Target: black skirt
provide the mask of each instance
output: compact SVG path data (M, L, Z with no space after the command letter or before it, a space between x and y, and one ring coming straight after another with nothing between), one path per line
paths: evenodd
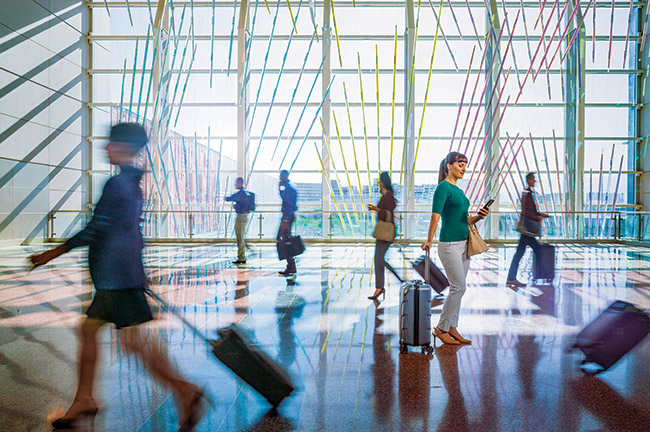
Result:
M146 299L143 287L134 289L116 290L106 290L100 289L96 290L93 300L86 312L88 318L114 323L118 329L147 322L153 320L151 309Z

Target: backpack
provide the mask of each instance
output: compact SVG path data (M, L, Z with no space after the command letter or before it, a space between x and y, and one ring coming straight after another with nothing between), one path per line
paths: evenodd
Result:
M253 212L256 210L255 195L254 193L249 191L245 191L246 194L245 209L248 212Z

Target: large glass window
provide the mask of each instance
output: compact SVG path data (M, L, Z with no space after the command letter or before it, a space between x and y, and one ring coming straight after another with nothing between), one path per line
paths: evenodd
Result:
M367 235L368 219L345 216L345 211L367 214L364 205L378 200L377 179L380 170L391 171L401 211L411 199L420 215L411 235L423 237L441 159L451 150L463 151L470 159L467 175L461 184L475 207L491 196L498 198L496 211L517 212L526 172L537 171L539 207L551 213L573 209L569 171L578 166L571 151L584 145L583 207L585 211L604 212L635 203L635 156L639 139L636 122L637 96L638 6L616 1L611 19L611 4L580 2L578 17L584 16L584 41L572 34L578 21L572 3L547 2L541 15L539 2L497 2L497 10L487 13L485 3L414 2L411 34L413 56L409 55L406 6L401 3L385 1L332 2L328 29L323 29L324 3L292 2L255 2L249 3L244 54L239 53L240 2L170 2L168 13L161 14L159 32L154 31L155 7L144 2L92 2L92 85L94 168L98 186L112 172L101 151L110 124L120 119L141 122L168 140L152 142L145 163L149 170L146 180L148 211L230 210L223 198L234 190L239 144L246 148L250 190L257 192L258 210L278 211L277 172L290 168L302 211L314 212L304 234L318 236L327 223L341 236ZM584 95L584 129L566 135L576 105L567 100L571 85ZM193 234L221 236L230 231L224 218L212 217L192 226ZM250 224L256 235L270 232L278 219L269 212L265 220ZM189 217L179 214L168 234L178 236L189 233ZM585 79L568 77L569 60L585 68ZM331 211L342 211L340 217L320 216L324 200L329 200ZM501 216L499 236L514 233L504 228L513 216ZM237 127L242 111L246 117L246 140ZM324 30L331 32L330 46L324 46ZM323 143L323 127L329 125L329 141ZM573 57L577 46L582 46L585 57ZM238 81L238 69L245 73Z

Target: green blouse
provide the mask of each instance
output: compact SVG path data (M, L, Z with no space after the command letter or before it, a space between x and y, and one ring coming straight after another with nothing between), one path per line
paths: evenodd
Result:
M467 240L469 235L468 217L469 201L462 190L458 187L445 180L440 182L435 191L433 197L432 212L440 214L442 222L440 233L440 242L450 242Z

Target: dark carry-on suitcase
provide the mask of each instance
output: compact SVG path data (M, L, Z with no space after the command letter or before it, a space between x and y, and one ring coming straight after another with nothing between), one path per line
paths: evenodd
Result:
M643 339L650 331L650 317L632 304L620 300L615 302L606 309L592 322L583 329L577 336L574 346L582 351L586 357L582 364L595 363L604 368L594 373L599 373L608 369Z
M546 282L552 282L555 277L555 246L548 244L540 243L539 251L533 254L533 279L538 280L543 280Z
M197 328L187 321L183 315L177 312L175 308L170 306L159 296L149 289L144 291L174 314L190 329L212 347L214 355L224 364L236 374L268 400L273 407L277 407L283 400L293 392L294 387L290 378L286 371L246 338L234 325L218 330L220 338L216 340L207 339Z
M429 267L428 276L429 285L439 294L440 294L450 285L448 279L444 274L431 260L427 255L421 256L413 262L413 267L423 279L427 280L426 266L427 262Z
M213 348L214 355L231 370L263 396L272 406L276 407L295 390L288 374L262 351L253 344L233 325L219 330L220 339L210 342Z
M408 351L408 346L421 346L423 351L433 352L433 348L431 345L431 287L426 280L428 279L429 269L425 268L425 281L417 280L406 281L401 284L400 291L400 352L405 353ZM429 251L427 248L425 267L428 267Z
M282 260L300 255L305 251L305 246L300 236L294 236L285 240L281 240L277 242L277 248L279 259Z

